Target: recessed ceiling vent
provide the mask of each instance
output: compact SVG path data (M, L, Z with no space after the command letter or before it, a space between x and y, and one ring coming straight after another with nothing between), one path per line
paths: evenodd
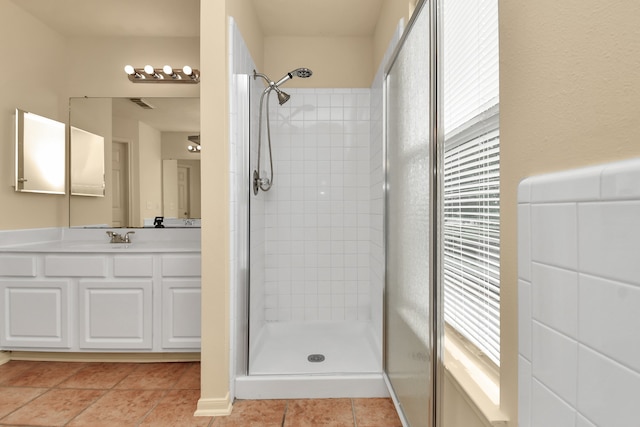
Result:
M147 102L147 101L141 98L130 98L130 101L134 103L140 107L144 109L154 109L155 107Z

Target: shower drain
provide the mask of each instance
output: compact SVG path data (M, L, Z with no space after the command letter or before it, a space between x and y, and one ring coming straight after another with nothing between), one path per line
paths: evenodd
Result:
M315 363L322 362L325 360L325 356L322 354L312 354L307 357L307 358L309 362Z

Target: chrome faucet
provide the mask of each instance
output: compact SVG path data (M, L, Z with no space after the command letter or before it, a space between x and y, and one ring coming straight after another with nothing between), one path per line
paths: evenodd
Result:
M112 231L107 231L106 234L111 238L110 243L131 243L130 234L135 234L135 232L134 231L130 231L122 235Z

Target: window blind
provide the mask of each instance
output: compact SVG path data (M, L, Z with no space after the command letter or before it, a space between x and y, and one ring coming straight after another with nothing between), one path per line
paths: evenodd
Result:
M446 322L475 345L496 364L500 364L500 240L499 230L500 208L499 204L500 156L498 109L499 97L498 0L444 0L443 5L443 119L445 139L443 201L444 205L443 232L444 317Z
M444 93L444 111L443 118L445 133L459 128L473 118L499 103L498 18L498 0L445 0L443 7L443 59L444 75L443 79Z
M499 130L495 128L487 132L445 149L443 204L444 211L443 236L444 313L445 321L478 347L493 361L499 365L500 351L500 249L499 164Z

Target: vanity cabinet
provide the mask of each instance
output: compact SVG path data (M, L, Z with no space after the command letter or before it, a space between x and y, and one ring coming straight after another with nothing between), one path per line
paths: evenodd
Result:
M125 250L121 252L89 253L20 253L0 252L0 350L25 350L91 352L161 352L200 351L200 252L175 253L167 252L138 253Z
M173 278L164 280L162 284L163 324L162 347L166 349L178 349L199 348L201 332L201 311L200 307L201 295L199 279L179 279Z
M0 284L0 302L2 309L2 333L0 333L0 347L5 348L41 348L70 349L72 345L72 338L70 333L72 294L72 285L69 281L59 280L53 281L49 280L45 281L29 280L20 281L2 280Z
M200 303L201 299L200 278L201 273L200 256L195 257L187 254L175 254L163 256L161 273L162 277L162 347L166 349L186 349L195 347L200 348L200 335L201 315Z
M79 285L78 318L79 348L83 350L109 349L146 350L152 350L153 315L152 310L153 282L149 280L128 281L124 280L111 281L81 281Z

